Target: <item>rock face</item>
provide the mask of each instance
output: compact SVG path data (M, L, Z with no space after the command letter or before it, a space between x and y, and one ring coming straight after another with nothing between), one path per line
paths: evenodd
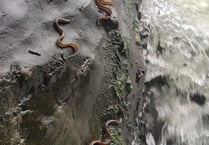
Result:
M110 119L118 119L117 110L115 105L120 103L125 113L125 117L122 125L117 127L111 127L112 137L111 144L131 144L135 132L139 131L135 120L142 108L143 100L142 94L144 75L143 62L140 47L140 42L136 31L138 31L138 23L140 18L138 10L140 3L139 1L126 1L114 0L112 9L113 13L112 19L98 27L95 23L98 17L102 15L93 1L82 0L72 1L63 0L33 1L22 0L14 1L6 1L0 0L0 23L2 24L0 28L0 41L1 45L0 52L0 75L0 145L7 145L15 144L24 145L80 145L89 144L93 139L98 139L103 135L100 130L105 122ZM56 47L55 42L59 35L52 25L57 17L67 18L71 20L71 24L61 25L65 32L64 42L72 42L77 44L79 51L78 55L65 60L60 56L61 52L60 48ZM69 47L63 50L65 58L73 53Z

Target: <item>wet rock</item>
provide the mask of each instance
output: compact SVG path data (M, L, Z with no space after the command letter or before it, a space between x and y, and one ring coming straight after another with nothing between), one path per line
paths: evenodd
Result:
M206 100L206 97L204 95L198 94L191 94L190 97L191 101L192 101L198 104L198 105L202 105L201 106L205 104Z
M119 139L119 144L123 144L123 134L128 137L127 144L130 144L134 136L129 132L138 127L135 124L135 119L141 108L142 101L138 97L142 91L138 91L139 87L134 87L133 84L135 75L130 75L129 71L134 73L137 71L128 68L130 62L134 63L139 56L139 53L129 60L129 50L137 52L139 50L129 44L135 44L135 43L131 36L118 30L119 24L126 25L122 19L121 20L114 17L109 20L102 22L102 27L97 27L95 23L97 18L95 4L91 1L80 0L76 1L63 0L61 1L54 0L26 1L18 3L14 2L14 5L18 8L24 5L24 9L15 13L8 13L9 17L14 17L14 19L8 19L6 24L0 19L5 29L0 30L2 35L0 41L4 48L8 48L8 50L0 50L4 56L0 56L0 67L6 70L0 69L0 71L4 76L0 78L0 112L3 114L0 117L0 132L0 144L11 144L28 145L26 144L77 145L88 144L91 140L100 136L101 117L102 112L105 112L106 108L115 104L120 104L126 111L126 119L123 126L116 128L117 132L114 136L114 142ZM56 40L59 35L53 27L53 22L58 17L72 18L71 24L62 26L66 33L64 41L77 43L80 51L76 57L69 57L73 54L70 48L63 49L64 55L60 55L62 50L55 45ZM115 7L120 12L122 1L118 1L118 3ZM128 25L127 30L131 31L132 21L127 21ZM140 79L140 71L137 75L138 78L137 83L142 83L143 79ZM133 20L137 15L136 10L130 18ZM139 63L136 63L133 68L140 68ZM127 4L135 10L134 4ZM106 120L116 116L107 116ZM127 13L124 13L120 16L125 17ZM10 41L14 42L8 44Z
M32 69L28 67L21 67L20 69L20 73L23 75L25 80L27 80L32 77L33 73Z
M101 20L101 23L105 30L108 31L115 29L117 29L119 25L117 20L113 18L106 20Z
M145 70L143 69L138 69L136 73L135 81L138 85L139 87L139 82L141 78L145 75Z
M163 52L165 48L162 47L160 43L160 41L158 41L158 44L156 49L156 53L159 55L161 55Z

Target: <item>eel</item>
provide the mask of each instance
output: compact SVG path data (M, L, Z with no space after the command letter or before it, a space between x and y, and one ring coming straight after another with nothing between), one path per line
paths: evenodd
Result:
M91 142L90 145L106 145L110 144L110 139L108 139L104 142L103 142L100 140L96 140Z
M103 4L98 1L100 0L95 0L95 3L97 7L101 10L106 12L109 17L110 15L111 17L112 13L111 9L108 8L102 5Z
M56 45L61 48L71 47L73 50L74 54L77 53L78 49L78 46L74 43L62 43L63 37L64 39L65 34L63 30L59 25L60 23L62 24L66 24L70 23L70 20L68 19L61 18L57 18L55 21L54 26L56 30L57 30L60 35L61 36L57 38Z
M111 17L112 13L111 9L108 8L102 5L111 5L106 3L110 3L112 2L107 2L103 0L95 0L95 3L98 8L103 11L106 12L107 15L105 16L101 16L103 17L98 18L97 23L98 25L100 21L103 20L109 20ZM105 4L102 4L103 3Z
M108 128L108 126L113 125L119 125L121 124L123 119L124 119L124 112L121 107L120 105L116 105L118 109L120 116L121 116L119 120L109 120L105 123L104 127L104 131L106 135L106 139L105 141L97 140L91 142L90 145L109 145L112 137L111 136L110 132Z
M113 4L114 3L103 0L99 0L100 3L104 5L114 6L113 5Z

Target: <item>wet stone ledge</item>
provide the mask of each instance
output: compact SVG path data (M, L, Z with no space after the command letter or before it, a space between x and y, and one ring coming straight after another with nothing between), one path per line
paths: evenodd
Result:
M32 68L15 65L11 66L10 72L5 76L1 78L0 87L0 109L1 113L0 120L0 125L1 129L0 132L1 138L0 143L5 145L10 144L19 144L24 143L28 144L39 143L43 140L43 136L46 135L47 125L54 121L54 113L59 110L63 103L71 97L73 93L73 88L71 88L72 84L75 79L78 82L83 79L89 77L89 73L94 69L94 61L89 58L81 56L70 61L74 63L71 66L63 61L59 56L54 56L52 60L48 63L42 66L37 66ZM61 91L66 91L65 93L69 95L60 94ZM68 90L62 90L68 88Z

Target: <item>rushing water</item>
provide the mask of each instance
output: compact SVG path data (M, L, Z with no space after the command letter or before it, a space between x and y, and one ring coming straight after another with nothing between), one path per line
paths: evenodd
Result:
M148 43L144 47L144 56L147 68L146 80L147 107L145 107L146 129L147 127L146 138L147 145L209 145L209 61L209 0L142 0L141 10L142 14L141 25L143 26L142 35L142 39Z

